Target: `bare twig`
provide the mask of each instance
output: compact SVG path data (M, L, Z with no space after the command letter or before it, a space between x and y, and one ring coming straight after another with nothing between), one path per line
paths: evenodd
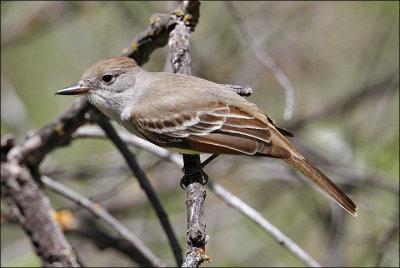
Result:
M203 180L203 175L200 171L193 174L192 170L198 169L200 165L200 157L197 155L189 155L183 154L185 178L184 184L187 190L187 225L188 223L186 257L182 267L198 267L203 261L208 259L209 257L205 255L206 233L205 229L206 225L204 214L204 206L206 190L202 184ZM189 51L189 43L191 28L187 26L184 21L178 21L173 31L170 33L169 42L170 49L169 56L173 71L176 73L191 75L191 59ZM181 6L185 16L198 16L200 1L183 1Z
M182 161L181 157L177 154L156 145L148 141L131 134L125 131L118 131L118 134L125 143L141 148L158 156L165 160L172 162L178 165L178 166L182 166ZM104 132L101 128L93 126L82 126L72 135L76 138L105 138L106 136Z
M316 261L294 242L273 225L258 212L245 203L237 197L227 191L221 186L209 180L208 186L215 194L231 206L238 210L243 214L248 217L257 224L265 231L274 238L277 242L283 246L297 258L306 265L310 267L321 267Z
M238 24L241 33L252 49L259 61L263 63L272 73L279 83L285 89L286 103L284 114L284 119L288 120L292 118L295 100L294 91L295 91L291 83L287 77L277 65L275 62L264 49L262 49L250 32L237 10L230 1L226 1L225 3L235 20Z
M84 217L79 219L81 223L78 227L66 231L76 234L80 235L86 238L91 240L98 248L102 250L106 248L112 248L124 254L131 259L136 263L142 267L151 267L152 265L148 260L137 248L133 246L129 243L123 238L118 238L113 236L102 230L94 220L88 217Z
M48 153L59 146L64 146L69 144L72 139L71 134L79 127L87 122L85 115L91 106L85 98L80 98L74 102L69 109L62 114L56 119L45 126L29 137L22 143L12 148L8 154L8 160L13 159L22 163L24 163L28 166L37 166Z
M239 199L238 197L231 193L222 186L209 179L209 189L222 199L226 203L248 216L250 220L254 221L264 230L269 234L280 244L297 256L296 254L304 258L304 261L299 257L298 258L303 262L313 259L304 252L301 248L279 231L276 232L277 228L270 223L261 215L244 202ZM135 136L122 132L119 133L126 143L139 147L163 158L169 154L171 155L166 159L181 169L183 167L182 162L175 153L169 153L169 151L156 145L150 143ZM105 138L105 136L98 127L89 127L85 126L78 129L74 137L92 137ZM190 202L197 202L196 205L202 205L198 202L202 200L203 196L199 198L190 200ZM248 215L241 211L247 211L247 207L251 209L249 215ZM252 215L258 215L255 217L259 222L255 221ZM197 193L204 193L206 192L199 191Z
M125 159L130 168L133 172L138 180L141 187L145 192L154 208L162 226L167 235L170 244L174 254L177 264L181 266L182 260L182 252L167 215L158 198L150 182L147 177L143 171L139 166L136 161L135 157L129 150L126 145L121 139L109 121L109 119L98 110L93 112L94 118L107 135L114 143L121 153Z
M39 257L43 267L80 267L75 254L56 221L53 216L55 212L51 206L48 198L33 177L29 169L24 165L14 161L14 163L4 162L1 165L1 190L2 194L6 199L28 236L31 240L33 248Z
M248 87L244 87L236 85L224 84L220 84L220 85L225 87L238 94L238 95L247 97L251 95L252 93L252 88Z
M146 258L146 262L156 267L160 267L165 266L159 258L138 238L132 233L116 219L111 215L102 207L98 204L94 203L84 196L75 192L71 189L53 180L46 176L42 176L41 180L46 187L55 192L65 197L83 207L99 218L114 229L116 232L138 250L143 257Z

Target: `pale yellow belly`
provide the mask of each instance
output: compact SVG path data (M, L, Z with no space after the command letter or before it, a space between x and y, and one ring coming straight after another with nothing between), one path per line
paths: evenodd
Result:
M171 151L176 152L183 154L200 154L203 152L194 151L187 149L176 148L168 147L163 147Z

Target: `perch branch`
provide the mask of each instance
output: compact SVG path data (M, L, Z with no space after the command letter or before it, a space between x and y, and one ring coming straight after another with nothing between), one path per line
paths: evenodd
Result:
M194 173L189 171L197 169L200 165L200 157L197 155L191 155L183 154L185 178L184 184L187 191L187 224L188 228L187 235L187 247L185 260L182 267L197 267L209 257L204 254L207 235L205 230L206 224L204 214L204 205L206 194L206 189L202 184L204 179L201 172ZM174 29L170 34L169 39L170 53L169 51L170 60L174 73L178 73L182 74L191 75L191 59L189 51L189 42L191 29L184 21L178 21ZM200 1L182 1L183 13L186 13L185 17L195 16L198 18Z

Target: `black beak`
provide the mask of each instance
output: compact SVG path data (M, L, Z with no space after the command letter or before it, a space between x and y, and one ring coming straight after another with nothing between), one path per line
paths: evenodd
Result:
M78 95L88 93L90 89L89 87L86 87L78 83L75 84L70 86L59 90L54 94L59 95Z

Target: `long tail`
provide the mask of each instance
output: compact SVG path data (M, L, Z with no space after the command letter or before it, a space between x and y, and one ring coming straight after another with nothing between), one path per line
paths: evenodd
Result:
M324 174L317 168L311 163L307 160L303 158L298 158L293 156L284 160L305 176L314 182L320 188L336 201L341 206L348 212L353 216L357 216L357 205L342 191Z

